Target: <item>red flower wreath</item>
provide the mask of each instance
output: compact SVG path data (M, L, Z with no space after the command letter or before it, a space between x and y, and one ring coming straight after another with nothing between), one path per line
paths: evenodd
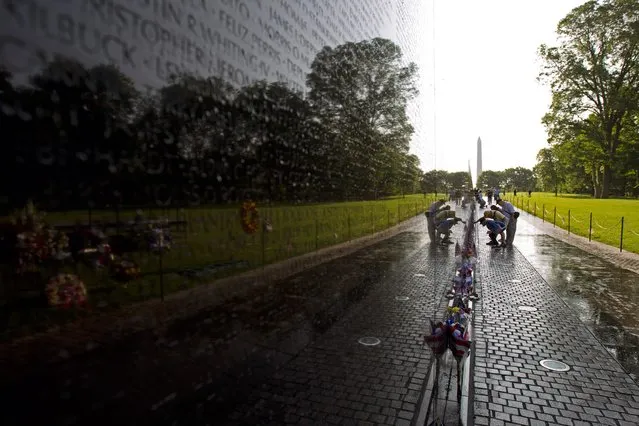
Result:
M86 305L87 301L87 291L85 286L78 276L71 274L58 274L50 279L46 287L47 298L50 306L55 307L69 308L73 306Z
M243 229L245 233L250 234L256 233L259 227L259 214L255 203L251 201L246 201L242 206L240 212L241 220L241 224Z

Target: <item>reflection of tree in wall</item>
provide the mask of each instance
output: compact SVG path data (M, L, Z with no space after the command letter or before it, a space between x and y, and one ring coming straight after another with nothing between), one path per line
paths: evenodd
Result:
M413 130L406 113L407 102L416 95L415 81L417 70L415 65L401 66L401 49L389 40L376 38L358 43L347 43L334 48L326 47L318 53L312 64L307 80L310 90L309 99L323 121L328 124L339 141L332 153L338 169L344 172L339 190L344 197L368 197L388 194L405 186L407 180L413 179L411 191L418 180L416 159L408 154L410 140Z
M413 130L406 117L406 103L414 94L415 66L401 67L401 50L389 40L375 39L322 50L315 59L308 80L310 91L308 100L281 83L258 82L237 90L218 78L207 79L186 75L176 76L157 93L141 94L130 80L115 67L104 65L88 68L71 59L56 59L32 77L29 86L13 86L11 73L0 71L0 123L3 127L2 172L5 183L7 207L16 207L32 197L47 208L85 208L90 200L98 207L120 203L124 205L221 203L251 197L259 200L290 201L339 200L347 198L368 198L418 190L420 172L418 159L407 152Z

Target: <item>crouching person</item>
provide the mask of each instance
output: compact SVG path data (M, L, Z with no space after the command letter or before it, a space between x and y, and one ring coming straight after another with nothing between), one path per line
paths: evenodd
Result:
M455 211L442 211L435 216L435 220L437 235L437 239L442 243L453 243L450 239L451 230L454 225L460 222L467 223L460 218L456 217Z
M506 243L504 232L506 226L503 222L488 218L482 216L478 222L483 226L488 227L488 235L490 239L488 245L505 247ZM501 237L498 243L497 241L497 236Z
M438 214L446 210L450 210L450 206L445 205L445 200L441 199L436 201L431 204L428 210L425 214L427 218L428 231L431 242L436 242L436 228L435 219Z

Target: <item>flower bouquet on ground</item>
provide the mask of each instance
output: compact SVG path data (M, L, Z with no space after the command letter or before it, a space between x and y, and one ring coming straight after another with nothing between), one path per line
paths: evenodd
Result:
M114 260L114 256L106 235L99 228L92 228L83 235L87 243L84 247L79 250L78 253L84 261L96 269L108 268Z
M447 350L448 346L448 327L447 323L443 322L434 323L431 319L430 324L430 334L424 337L425 342L430 348L436 356L440 356Z
M69 249L69 241L65 234L47 226L44 220L44 214L37 211L34 205L30 201L25 208L13 217L13 224L16 234L17 265L16 270L20 275L27 272L37 272L42 264L51 260L65 260L70 256Z
M120 258L116 258L112 266L112 272L113 278L121 282L128 282L138 278L140 275L140 268L135 262L128 260Z
M86 306L88 298L86 287L77 275L63 273L56 275L49 280L46 287L46 293L48 302L51 307L62 308L67 309L76 306Z
M449 335L448 345L457 361L461 361L468 353L472 343L468 331L468 327L470 320L471 310L463 305L460 297L456 304L461 306L448 307L448 318L446 322L448 327Z

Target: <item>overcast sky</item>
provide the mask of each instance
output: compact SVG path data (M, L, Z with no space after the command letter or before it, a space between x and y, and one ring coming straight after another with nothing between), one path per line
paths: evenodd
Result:
M538 0L531 2L504 0L435 0L435 48L433 56L432 27L425 31L428 42L424 44L422 68L427 64L427 69L421 69L423 80L421 90L428 93L425 107L421 109L424 115L426 140L414 141L412 151L420 157L422 169L427 171L434 168L452 171L466 171L470 159L473 175L476 170L476 140L480 135L483 143L483 170L496 170L520 166L530 168L534 166L536 153L547 144L546 132L540 121L550 102L550 90L536 81L540 66L537 56L537 48L542 43L554 44L556 24L576 6L583 4L585 0ZM432 61L435 56L436 108L436 134L433 139L433 82ZM427 14L432 15L430 5Z

